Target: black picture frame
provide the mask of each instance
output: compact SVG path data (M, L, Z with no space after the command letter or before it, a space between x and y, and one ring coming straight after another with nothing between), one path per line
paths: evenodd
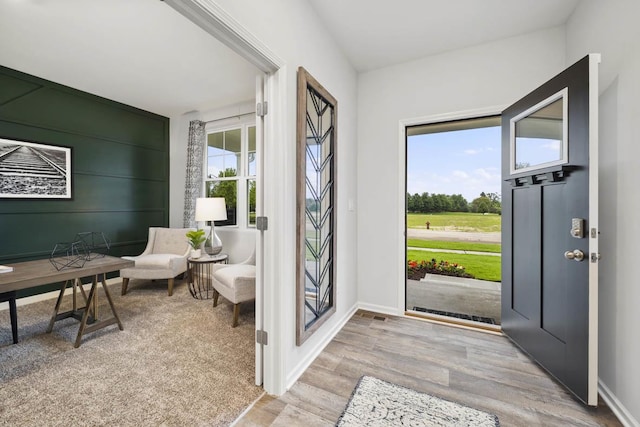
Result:
M21 199L72 199L71 147L58 146L29 141L0 138L0 198Z

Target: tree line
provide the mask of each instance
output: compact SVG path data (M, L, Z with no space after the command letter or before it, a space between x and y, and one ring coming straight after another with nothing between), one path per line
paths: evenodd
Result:
M469 202L460 194L449 195L441 194L430 194L426 192L421 194L416 193L412 195L407 192L407 210L411 213L426 213L459 212L488 213L501 214L501 205L500 196L496 193L489 193L481 192L480 196Z

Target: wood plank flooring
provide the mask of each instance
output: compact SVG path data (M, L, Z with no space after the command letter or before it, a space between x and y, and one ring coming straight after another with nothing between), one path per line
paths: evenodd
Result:
M502 426L622 426L603 401L597 409L585 407L533 362L504 336L468 330L406 318L381 315L364 311L358 311L288 392L278 398L266 395L238 422L236 426L333 426L344 409L359 378L363 375L368 375L498 415Z

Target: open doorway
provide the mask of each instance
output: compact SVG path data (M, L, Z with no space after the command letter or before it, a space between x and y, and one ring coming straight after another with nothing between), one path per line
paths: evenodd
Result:
M255 222L255 256L256 276L255 317L256 338L255 343L255 383L263 385L266 392L280 395L284 389L284 376L280 364L282 356L280 348L274 344L267 346L267 330L272 335L269 341L277 343L280 325L276 314L280 311L278 291L274 277L278 277L279 264L276 251L267 249L279 245L278 233L266 233L268 216L278 217L280 204L276 186L268 184L280 181L283 168L278 166L284 155L278 151L282 147L268 142L281 139L281 128L275 125L281 116L281 96L285 91L282 81L286 78L281 70L285 63L213 2L204 5L196 0L165 0L167 4L259 69L263 74L256 79L255 166L255 181L249 180L243 190L248 194L247 223ZM255 204L251 204L251 193L255 194Z
M405 294L405 310L410 314L491 329L498 329L501 322L500 292L501 256L501 181L500 177L501 147L500 116L485 117L409 126L405 128L406 140L406 197L405 212L407 272Z

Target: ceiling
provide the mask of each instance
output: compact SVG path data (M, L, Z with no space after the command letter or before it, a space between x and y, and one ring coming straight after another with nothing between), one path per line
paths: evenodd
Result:
M203 111L255 99L255 77L260 71L160 0L0 0L0 64L59 83L169 117L196 110ZM564 24L580 0L397 0L390 2L372 2L368 0L308 0L355 68L362 72L434 54Z
M255 76L259 74L259 70L163 2L156 0L0 0L0 65L11 68L169 117L195 110L205 110L255 99Z
M580 0L402 0L386 1L356 0L308 0L355 68L359 73L436 54L531 32L564 24L577 6Z

